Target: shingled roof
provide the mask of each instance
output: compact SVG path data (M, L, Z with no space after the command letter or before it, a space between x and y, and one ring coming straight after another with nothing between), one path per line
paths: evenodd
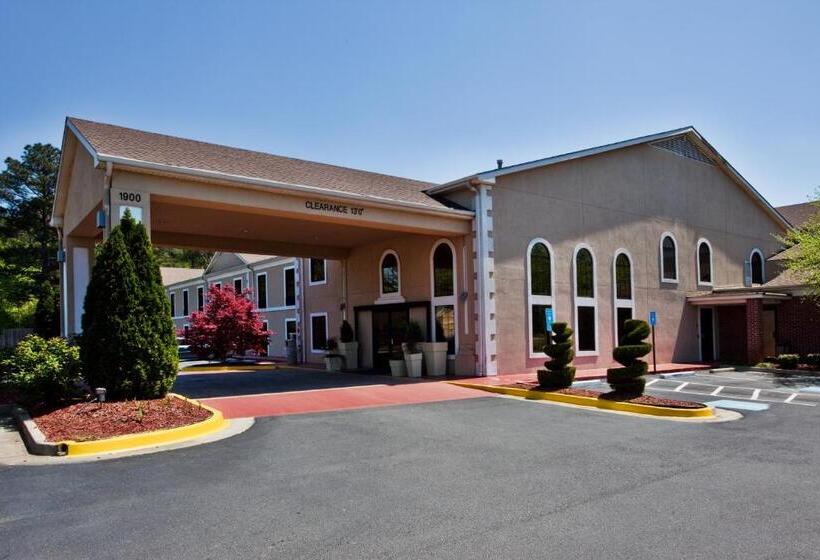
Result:
M801 203L778 207L777 209L794 227L800 227L815 214L820 212L820 207L817 203L809 202Z
M162 267L160 267L160 271L162 279L163 285L167 286L196 279L202 277L205 269L197 268Z
M99 160L116 158L171 167L181 171L194 170L218 173L240 178L256 179L297 186L334 190L346 194L399 202L405 202L437 209L448 207L422 191L434 186L432 183L371 172L214 144L69 117L66 123L77 131L97 154Z

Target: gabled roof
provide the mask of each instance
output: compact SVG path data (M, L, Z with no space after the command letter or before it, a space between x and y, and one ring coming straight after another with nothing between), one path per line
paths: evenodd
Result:
M679 137L684 137L695 146L705 159L719 167L754 199L758 202L760 206L785 228L790 226L788 220L782 215L712 146L700 134L693 126L680 128L562 154L482 172L427 189L428 194L435 195L459 188L473 181L492 182L498 177L584 158L644 144L654 144L672 140Z
M199 268L160 267L160 271L164 287L184 282L195 280L202 277L204 270Z
M815 202L807 202L805 203L801 203L777 207L777 209L794 227L800 227L813 216L818 213L820 213L820 205Z
M262 185L313 191L318 195L330 196L334 194L380 202L396 203L421 209L451 211L447 205L426 194L424 190L432 187L433 183L242 149L68 117L65 126L76 135L81 143L91 154L96 164L107 162L141 168L201 176Z

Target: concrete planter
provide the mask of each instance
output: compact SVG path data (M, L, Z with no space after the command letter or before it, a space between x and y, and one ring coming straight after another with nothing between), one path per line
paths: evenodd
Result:
M446 375L447 371L447 352L448 346L446 342L428 342L420 344L421 346L426 374L431 377L442 377Z
M407 369L407 373L408 377L420 378L422 374L422 361L423 353L417 353L413 354L405 354L405 364Z
M345 369L352 370L358 369L358 352L359 344L356 340L351 342L339 342L338 345L339 353L344 356L345 362Z
M337 355L328 355L324 358L326 370L329 371L341 371L344 364L344 357L341 355Z
M399 360L395 360L391 359L389 362L392 377L401 377L406 376L405 360L401 359Z

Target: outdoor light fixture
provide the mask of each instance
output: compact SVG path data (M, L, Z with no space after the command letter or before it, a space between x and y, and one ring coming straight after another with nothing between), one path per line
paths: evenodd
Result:
M97 398L97 400L101 403L105 402L106 396L106 389L104 388L96 388L95 391Z
M56 258L58 263L64 263L66 259L66 257L65 250L61 249L57 251L57 255Z
M105 210L97 210L96 217L96 227L99 229L105 229L106 225L106 215Z

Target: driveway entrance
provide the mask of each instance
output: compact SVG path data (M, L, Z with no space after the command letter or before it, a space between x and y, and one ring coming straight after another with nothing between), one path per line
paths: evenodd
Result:
M173 389L177 393L196 399L221 411L226 418L273 416L433 402L471 398L486 397L487 393L455 386L445 382L422 379L394 378L387 375L327 372L319 369L280 366L275 369L251 371L224 371L212 372L202 371L180 372Z

